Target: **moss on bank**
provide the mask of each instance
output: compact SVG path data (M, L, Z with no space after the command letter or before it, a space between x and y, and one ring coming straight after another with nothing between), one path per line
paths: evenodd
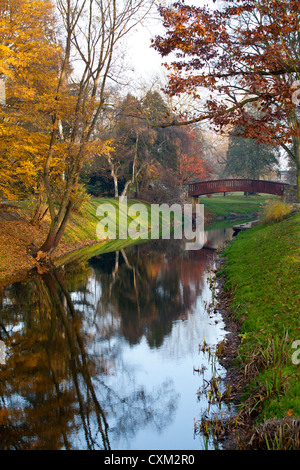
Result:
M252 445L257 448L287 448L284 439L284 433L288 428L282 423L292 423L298 430L300 415L300 325L299 317L300 311L300 214L296 213L275 224L261 225L239 234L223 252L224 266L218 276L225 275L224 289L230 299L230 310L240 326L240 343L237 354L240 369L243 373L243 390L240 412L254 420L254 425L263 428L260 441L258 427L253 430ZM276 419L278 435L273 431L273 439L268 435L267 422L274 427ZM289 441L288 448L294 448L300 445L296 435ZM283 440L279 443L279 434Z

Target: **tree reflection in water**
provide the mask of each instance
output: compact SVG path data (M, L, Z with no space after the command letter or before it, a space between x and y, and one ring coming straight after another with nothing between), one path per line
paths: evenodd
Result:
M120 321L119 327L123 336L132 344L138 343L143 335L145 335L151 347L159 347L172 328L172 322L177 319L186 319L202 290L204 283L204 273L213 262L213 250L201 250L197 252L189 252L182 249L180 256L178 249L179 245L178 240L161 241L131 247L127 250L95 257L89 262L93 269L93 278L94 284L91 290L95 291L95 284L101 285L102 292L98 300L97 311L101 312L101 316L108 312ZM85 292L81 297L81 302L90 302L90 297Z
M30 280L13 284L0 291L0 310L1 314L0 339L6 344L7 352L5 364L0 364L0 445L2 449L111 449L111 443L120 439L129 441L140 430L151 422L159 431L171 422L177 406L177 396L172 381L162 379L161 384L149 391L134 382L134 371L130 370L122 357L124 344L136 345L144 336L151 348L159 348L172 330L174 321L183 320L192 312L204 286L204 273L213 260L213 253L210 249L197 252L180 251L179 241L165 240L152 242L92 258L89 262L73 263L64 267L33 275Z

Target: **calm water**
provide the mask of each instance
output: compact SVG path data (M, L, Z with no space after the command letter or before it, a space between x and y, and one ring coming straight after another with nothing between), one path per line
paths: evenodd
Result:
M154 241L95 257L83 262L70 264L55 272L32 276L30 280L9 285L0 292L0 338L1 342L0 367L0 449L76 449L145 450L149 449L180 450L204 449L204 439L194 429L203 414L214 412L214 407L208 405L206 393L199 393L214 375L221 377L225 372L212 356L201 348L204 341L212 350L226 334L220 313L211 308L213 297L210 287L216 248L232 235L231 228L206 232L205 248L198 251L186 251L181 240ZM217 409L226 413L226 408Z

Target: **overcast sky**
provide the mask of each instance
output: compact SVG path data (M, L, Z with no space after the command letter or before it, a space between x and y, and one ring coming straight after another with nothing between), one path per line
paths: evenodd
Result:
M164 67L160 64L164 61L157 51L154 50L151 46L151 39L154 39L157 34L164 34L164 29L158 16L155 10L154 15L153 15L141 25L138 25L130 34L126 39L126 62L131 65L134 70L133 77L134 80L144 79L145 80L149 79L151 81L155 76L159 76L163 77L164 73Z

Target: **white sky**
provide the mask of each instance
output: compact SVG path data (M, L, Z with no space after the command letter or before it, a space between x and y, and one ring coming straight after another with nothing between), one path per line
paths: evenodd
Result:
M137 32L133 36L130 41L130 48L127 50L128 58L132 64L138 75L145 75L152 74L156 72L160 72L162 69L161 64L163 60L159 53L152 48L151 47L151 38L155 38L154 37L159 27L145 27L141 26Z
M156 73L164 75L164 68L160 66L162 62L166 62L168 58L163 58L151 47L151 38L154 39L156 35L164 35L165 31L163 27L161 18L155 5L154 5L148 17L144 22L143 25L139 25L127 40L130 44L130 49L127 50L127 57L132 59L132 63L138 75L146 76L155 74ZM215 8L215 4L210 0L185 0L185 4L199 6L210 5L211 8ZM173 0L160 0L160 4L168 5L173 3Z
M155 78L159 77L163 79L165 72L164 67L161 65L164 60L157 51L154 50L151 46L151 39L154 39L157 34L164 34L164 29L158 16L155 10L154 15L135 28L126 39L126 48L125 59L126 63L130 65L133 71L132 74L132 78L133 82L141 83L143 80L147 85L147 81L149 81L149 89L151 85Z

